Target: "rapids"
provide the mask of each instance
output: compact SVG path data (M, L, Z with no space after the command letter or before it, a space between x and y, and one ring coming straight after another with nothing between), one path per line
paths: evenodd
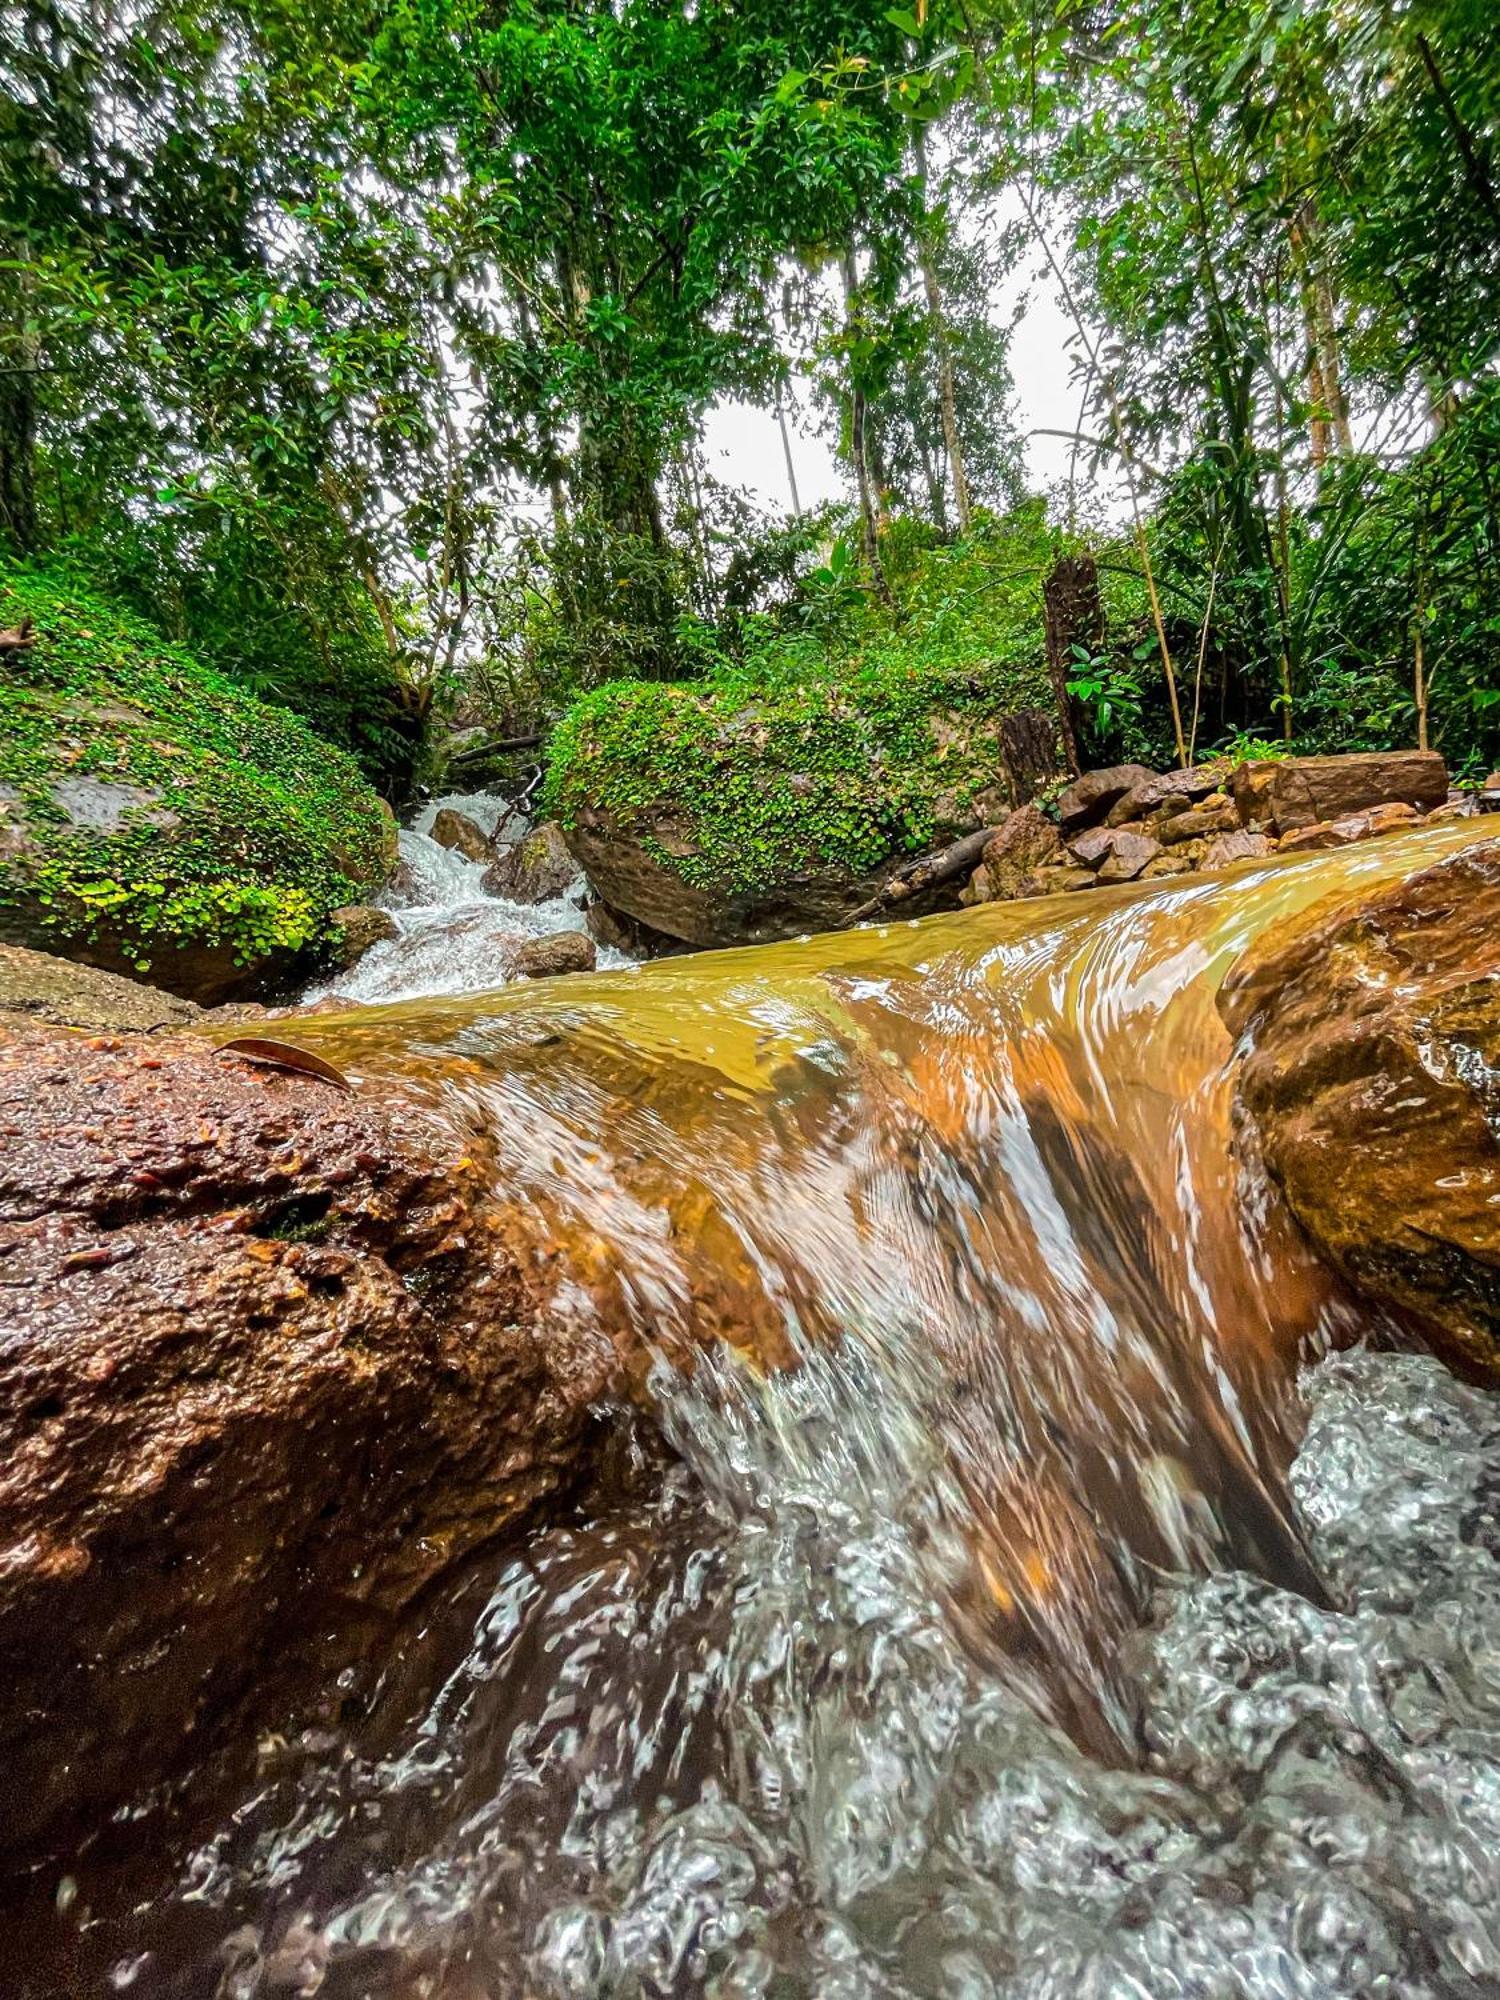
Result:
M1214 994L1238 953L1321 898L1383 883L1482 833L1471 824L1136 890L1009 906L596 976L305 1020L296 1038L358 1077L386 1075L486 1148L560 1312L647 1331L655 1356L647 1415L622 1413L579 1511L462 1580L425 1624L346 1677L320 1726L263 1744L258 1779L194 1839L115 1880L83 1854L57 1895L55 1972L14 1967L16 1992L526 2000L594 1995L843 2000L1444 1996L1500 1994L1500 1403L1454 1379L1321 1273L1231 1140L1231 1052Z

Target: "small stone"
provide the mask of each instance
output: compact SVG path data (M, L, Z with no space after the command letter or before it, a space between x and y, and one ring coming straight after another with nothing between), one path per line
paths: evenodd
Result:
M1220 789L1228 774L1229 767L1223 759L1212 763L1156 775L1137 785L1121 797L1108 815L1106 824L1116 826L1126 824L1180 801L1184 809Z
M388 911L371 906L357 904L342 907L331 913L330 923L336 933L330 956L338 969L345 970L352 966L375 944L395 937L399 928Z
M1161 827L1160 838L1167 845L1235 830L1240 824L1236 808L1228 798L1221 795L1212 795L1200 804L1167 818Z
M1164 852L1149 862L1142 872L1141 879L1150 880L1162 879L1193 872L1195 863L1180 851Z

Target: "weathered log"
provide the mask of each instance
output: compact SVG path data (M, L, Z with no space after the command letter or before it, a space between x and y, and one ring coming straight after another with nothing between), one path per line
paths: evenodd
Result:
M891 904L902 903L969 873L979 863L985 846L998 829L990 826L968 834L941 849L929 852L893 875L876 895L854 913L851 923L862 922Z

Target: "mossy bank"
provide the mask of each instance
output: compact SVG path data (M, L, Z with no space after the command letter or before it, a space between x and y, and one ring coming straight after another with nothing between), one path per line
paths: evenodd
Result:
M0 628L34 621L34 643L0 654L0 938L139 976L201 1000L222 997L315 957L330 940L329 914L379 885L394 864L394 822L349 755L326 744L290 714L254 698L63 567L0 564Z
M841 923L903 859L992 821L1056 769L1056 726L1043 711L1044 682L1031 670L967 664L958 668L874 660L844 670L690 683L616 682L584 697L567 715L552 740L547 796L591 882L612 906L672 936L700 945L782 935Z

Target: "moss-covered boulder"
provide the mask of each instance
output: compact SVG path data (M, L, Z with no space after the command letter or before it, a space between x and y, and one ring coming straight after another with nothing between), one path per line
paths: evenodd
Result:
M322 741L288 712L262 703L59 566L0 566L0 628L35 621L34 644L0 655L0 938L138 977L203 1002L246 990L319 955L333 938L332 914L380 885L395 863L395 824L350 757Z
M551 742L547 798L592 886L610 907L673 938L703 947L836 928L852 919L910 857L996 821L1058 771L1056 720L1035 705L1036 689L1012 673L872 663L842 675L820 674L793 685L613 683L585 697L567 714Z

